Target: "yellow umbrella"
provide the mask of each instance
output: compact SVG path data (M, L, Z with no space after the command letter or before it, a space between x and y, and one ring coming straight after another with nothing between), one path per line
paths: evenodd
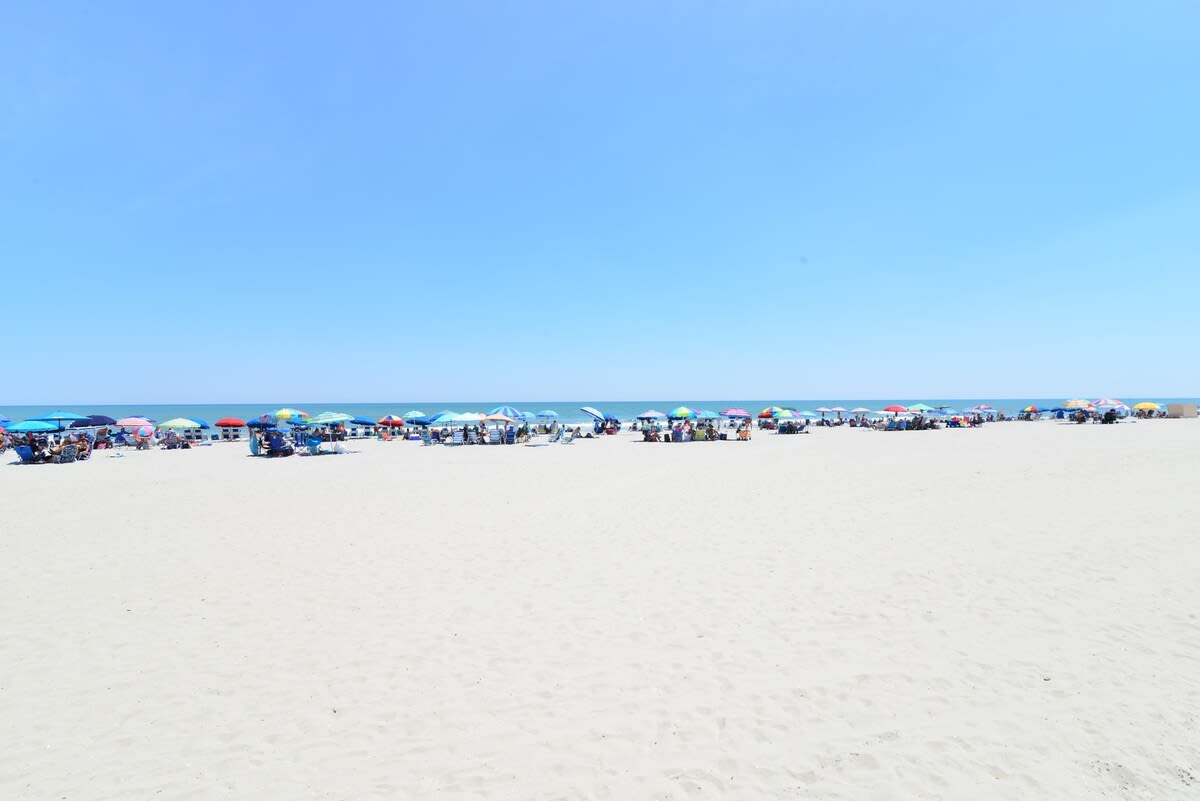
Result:
M1159 404L1152 402L1139 402L1132 407L1136 410L1159 410Z

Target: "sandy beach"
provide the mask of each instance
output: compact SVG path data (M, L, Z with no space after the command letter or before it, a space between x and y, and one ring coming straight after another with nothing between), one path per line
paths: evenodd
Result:
M1200 797L1200 423L1164 419L1110 426L1004 422L973 430L890 433L829 428L790 438L757 432L752 442L646 444L631 434L550 447L421 447L418 443L353 441L348 455L251 459L244 444L96 456L79 465L0 466L6 576L0 591L0 798L99 801L163 799L849 799L1182 799Z

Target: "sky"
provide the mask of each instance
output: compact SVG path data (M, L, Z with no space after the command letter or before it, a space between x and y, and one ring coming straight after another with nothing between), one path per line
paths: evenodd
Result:
M6 286L3 404L535 398L573 399L1188 396L1198 393L1196 344L1200 297L1200 5L1192 2L647 2L213 3L13 3L0 19L0 282Z

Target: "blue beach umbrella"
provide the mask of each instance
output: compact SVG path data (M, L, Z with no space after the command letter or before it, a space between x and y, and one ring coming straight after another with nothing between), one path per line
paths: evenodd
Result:
M373 427L376 425L375 421L360 416L356 416L349 421L352 425Z
M551 409L545 409L536 413L537 418L553 419L557 419L559 416L555 410Z
M117 421L113 418L105 415L89 415L86 419L73 422L71 426L73 428L98 427L115 425Z
M31 419L16 424L8 427L8 431L22 433L34 433L51 432L60 430L60 426L55 423L43 420Z
M89 419L86 416L67 411L58 410L46 414L35 416L33 420L49 421L57 423L71 423L77 421Z
M500 406L489 410L486 414L491 415L502 415L515 420L520 418L522 413L514 407L510 406Z

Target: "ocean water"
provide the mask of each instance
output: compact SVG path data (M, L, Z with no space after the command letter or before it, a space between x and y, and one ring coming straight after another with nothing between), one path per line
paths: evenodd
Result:
M118 419L128 416L146 416L158 422L178 417L205 420L211 424L221 417L254 418L286 406L303 410L313 415L323 411L337 411L374 420L389 414L400 415L415 409L431 415L446 409L456 412L484 412L497 406L508 405L523 411L555 410L563 423L588 423L592 419L580 409L588 405L623 420L631 420L644 410L655 409L665 413L681 405L719 412L728 408L742 408L754 415L767 406L775 405L813 411L819 407L867 408L875 411L892 404L908 405L919 402L934 406L947 406L959 410L980 404L987 404L1012 414L1029 405L1051 409L1063 403L1066 398L902 398L880 399L744 399L702 400L678 398L664 400L618 401L589 400L581 401L561 401L415 402L359 403L282 401L277 403L157 404L71 404L56 406L0 406L0 413L14 420L23 420L59 409L85 414L102 414ZM1118 399L1130 405L1145 400L1160 402L1196 402L1196 398L1166 398L1159 396L1127 396Z

